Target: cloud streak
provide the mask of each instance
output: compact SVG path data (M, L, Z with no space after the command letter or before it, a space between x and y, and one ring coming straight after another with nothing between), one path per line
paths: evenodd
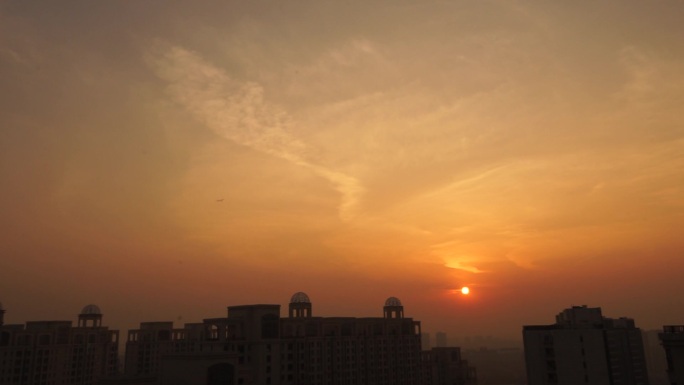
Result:
M197 54L180 47L168 47L155 56L148 57L147 61L158 77L168 84L167 91L173 100L182 106L197 119L218 135L236 143L287 161L310 170L317 175L329 181L341 195L341 200L338 208L339 216L343 221L349 221L356 216L356 207L364 190L359 180L354 177L312 162L307 144L292 134L288 129L293 123L287 113L278 107L265 101L263 87L254 82L241 82L231 77L224 71L206 61Z

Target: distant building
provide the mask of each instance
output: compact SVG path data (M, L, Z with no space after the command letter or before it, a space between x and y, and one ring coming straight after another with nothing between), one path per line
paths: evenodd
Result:
M663 332L659 334L665 353L667 365L667 373L671 385L684 385L684 325L679 325L675 326L663 326Z
M447 334L444 332L436 332L435 338L436 342L436 347L446 347L448 346L447 339Z
M484 347L476 349L468 349L463 351L463 356L469 364L477 368L477 379L479 384L526 384L525 363L523 349L510 347L506 348L492 349Z
M414 385L422 383L421 339L420 322L404 317L404 308L397 298L389 297L383 308L384 317L363 318L341 317L313 317L312 305L307 295L300 292L292 296L287 318L280 318L280 305L259 305L229 306L226 318L205 319L202 323L187 324L182 328L174 328L172 322L144 322L139 329L129 331L126 347L126 381L134 381L135 376L158 376L160 385L203 384L289 384L304 385L343 384Z
M423 366L422 385L468 385L477 383L477 376L476 369L468 364L468 361L462 359L460 348L456 347L438 347L427 351L423 351Z
M644 344L644 349L646 357L648 375L650 385L670 385L671 383L668 378L667 372L666 355L660 340L659 335L663 330L650 330L648 331L643 331L642 336Z
M430 333L424 332L422 333L421 334L421 346L422 350L428 350L432 348L431 342Z
M92 385L100 378L113 375L117 372L118 332L102 326L102 315L100 309L94 305L85 306L78 317L78 326L74 327L71 321L42 321L28 322L24 325L4 325L5 311L0 304L0 384L7 385L79 384Z
M614 319L603 317L600 308L590 308L582 306L567 309L556 316L556 323L551 325L523 327L523 335L528 383L530 385L544 385L548 384L569 385L587 384L600 385L648 385L648 377L640 328L636 328L632 319L624 318Z

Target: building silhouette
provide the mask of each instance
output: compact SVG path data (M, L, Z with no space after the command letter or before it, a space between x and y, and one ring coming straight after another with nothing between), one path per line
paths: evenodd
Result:
M435 336L436 346L437 347L446 347L448 346L447 339L447 334L444 332L436 332Z
M432 348L431 340L431 336L430 333L424 332L421 335L421 345L423 350L427 350Z
M78 324L74 327L71 321L34 321L16 325L4 324L5 311L0 303L0 384L7 385L79 384L88 385L94 384L101 378L116 374L118 367L118 332L102 325L102 313L96 305L85 306L78 316Z
M649 385L670 385L671 383L668 379L666 357L665 351L659 336L663 329L659 330L642 331L642 335L649 379Z
M665 352L667 367L667 374L671 385L684 385L684 325L679 325L675 326L663 326L663 332L658 334Z
M422 380L421 384L428 385L464 385L477 383L477 376L476 369L469 365L467 361L462 359L461 354L461 349L458 347L437 347L422 352L423 369Z
M555 324L539 326L523 326L523 334L528 385L556 384L563 385L592 384L597 385L648 385L648 380L644 350L640 329L636 328L633 320L628 318L614 319L603 317L600 308L590 308L582 306L567 309L557 315Z
M311 301L305 293L299 292L291 297L286 318L280 316L281 305L265 304L229 306L226 317L206 319L198 323L188 323L176 328L172 322L142 322L138 329L130 330L126 339L125 370L118 373L118 332L102 325L102 313L96 305L88 305L79 313L76 327L69 321L35 321L20 325L4 325L5 310L0 303L0 385L55 385L78 384L101 385L201 385L269 384L320 385L353 384L396 385L463 385L476 383L476 371L461 356L460 347L444 347L421 351L421 323L405 316L402 302L394 297L387 298L382 309L382 317L317 317L313 314Z
M421 336L420 322L404 317L404 307L399 299L391 297L386 300L383 309L383 317L356 318L350 317L317 317L313 315L311 302L305 293L300 292L293 295L290 301L286 318L280 318L280 305L260 304L228 307L227 317L206 319L201 323L186 324L181 328L174 328L172 322L143 322L138 329L129 331L126 347L126 373L130 382L133 377L157 376L160 384L316 384L397 384L415 385L422 383Z
M525 364L524 353L523 349L514 347L504 348L496 348L480 347L476 349L469 349L463 350L462 354L469 364L477 368L477 379L479 384L526 384Z

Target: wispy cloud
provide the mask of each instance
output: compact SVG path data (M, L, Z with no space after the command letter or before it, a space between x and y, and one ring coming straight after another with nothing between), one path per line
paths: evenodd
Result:
M451 241L441 243L432 245L431 248L432 254L442 259L446 267L472 273L482 273L484 271L474 265L480 260L480 258L464 255L458 253L459 247L458 242Z
M294 123L285 111L265 101L263 87L254 82L238 81L197 54L180 47L168 47L160 50L159 54L148 58L148 62L158 76L168 83L167 91L171 98L217 134L236 143L279 158L309 169L317 175L329 181L341 195L339 215L342 220L351 220L355 215L355 208L364 189L360 182L354 177L315 163L308 154L309 150L306 143L292 134L288 129Z

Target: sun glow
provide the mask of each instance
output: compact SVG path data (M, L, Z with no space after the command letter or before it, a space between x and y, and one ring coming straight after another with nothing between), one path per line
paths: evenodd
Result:
M460 290L460 292L464 295L468 295L470 291L471 290L467 287L462 287Z

